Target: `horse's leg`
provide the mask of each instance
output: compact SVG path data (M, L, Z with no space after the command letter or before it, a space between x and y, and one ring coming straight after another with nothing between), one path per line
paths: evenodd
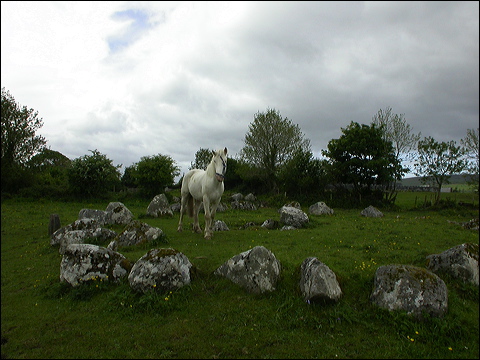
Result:
M201 228L199 224L199 212L200 208L201 202L202 201L194 200L194 208L193 212L194 218L193 231L197 233L201 233L202 232Z
M182 232L183 228L182 219L183 221L183 216L184 216L186 212L187 200L188 197L182 195L181 201L181 205L179 222L177 230L178 232Z
M210 206L210 201L207 196L203 196L203 200L205 215L205 239L210 239L212 236L212 216Z

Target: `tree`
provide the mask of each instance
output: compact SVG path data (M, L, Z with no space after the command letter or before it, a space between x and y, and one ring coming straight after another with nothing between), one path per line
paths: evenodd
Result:
M132 175L136 177L136 182L145 196L151 197L159 194L163 192L165 187L173 185L174 178L180 174L180 169L176 164L176 163L170 156L159 154L158 155L142 157L140 161L135 166L135 170Z
M322 193L326 185L327 186L324 162L318 159L315 159L312 152L299 149L295 153L282 169L278 180L281 182L281 189L290 195L297 197L307 195L311 198L311 195L315 194Z
M227 170L225 176L225 187L229 189L240 188L243 184L242 178L240 177L239 172L240 166L239 162L236 158L230 157L228 159L227 166Z
M31 193L37 193L38 196L43 196L47 194L52 195L59 195L67 192L68 188L68 170L72 162L69 158L57 151L45 148L42 151L32 157L27 163L27 167L35 178L35 185L31 188Z
M136 172L136 166L135 164L125 168L124 174L122 175L121 180L122 185L123 185L128 188L136 188L138 185L136 179L137 179Z
M212 159L212 152L210 149L206 148L201 148L196 152L195 157L195 161L191 163L189 170L194 169L199 169L206 170L207 167L210 163Z
M465 151L461 146L457 146L455 141L443 142L437 142L431 137L426 137L418 143L418 152L415 165L415 174L422 177L421 180L424 183L430 183L434 185L436 189L435 204L438 204L440 200L441 188L443 184L448 184L451 175L462 172L467 167L467 161L463 158Z
M402 163L402 155L406 160L412 155L410 151L416 149L417 144L421 136L421 133L413 134L411 126L405 122L405 114L392 114L392 110L390 106L384 110L380 109L376 115L375 114L371 122L383 130L383 136L384 140L390 141L392 144L396 158ZM396 181L392 181L388 187L388 199L393 200L396 196ZM398 167L399 172L395 177L396 179L400 178L401 179L405 173L411 170L409 167Z
M89 150L93 155L87 155L74 159L71 166L68 170L68 179L71 191L76 195L83 196L99 196L114 189L115 185L119 184L120 180L120 174L119 169L121 165L114 166L112 160L108 159L106 155L102 154L97 150Z
M343 135L338 139L333 139L328 143L327 150L322 151L323 155L329 158L327 171L334 181L344 187L347 185L353 187L353 192L359 200L362 194L371 195L374 186L385 186L401 173L399 160L396 158L392 144L389 140L384 139L382 130L374 124L369 125L361 124L352 121L346 128L342 128Z
M461 144L464 146L466 155L469 162L468 170L469 172L469 177L467 180L468 182L476 187L477 193L479 188L479 160L480 156L479 139L479 128L475 129L467 129L467 134L465 138L461 140Z
M60 152L45 148L35 155L28 161L27 165L30 169L38 171L44 171L49 170L54 167L68 168L71 164L71 160Z
M395 156L400 159L401 155L408 156L410 155L411 150L416 150L417 144L421 137L421 133L415 134L412 133L412 127L405 121L405 114L392 114L392 110L390 106L384 110L380 109L376 115L374 115L372 122L382 129L384 139L392 142Z
M38 112L16 103L14 97L3 87L1 91L1 163L2 192L6 189L14 191L18 190L26 182L29 175L24 166L30 158L45 147L46 142L45 138L39 135L35 135L36 131L43 126L43 120L38 117Z
M267 187L278 192L277 179L280 170L299 148L305 151L310 150L310 141L305 138L298 125L293 123L287 118L282 118L279 112L273 109L268 109L265 113L257 112L254 117L254 121L249 126L249 130L245 137L245 145L240 152L240 158L252 169L256 170L255 176L256 176L266 183Z

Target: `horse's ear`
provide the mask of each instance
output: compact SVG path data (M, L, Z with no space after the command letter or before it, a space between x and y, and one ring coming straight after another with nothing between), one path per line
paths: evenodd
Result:
M224 152L225 156L227 153L227 148L225 147Z

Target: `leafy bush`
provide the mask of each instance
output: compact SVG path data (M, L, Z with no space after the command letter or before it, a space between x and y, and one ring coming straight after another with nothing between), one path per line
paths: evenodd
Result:
M68 170L68 179L70 188L73 194L75 195L91 197L101 195L105 193L109 190L113 190L115 186L120 184L120 177L119 166L114 166L111 160L96 150L90 150L93 155L85 155L73 160L71 166Z

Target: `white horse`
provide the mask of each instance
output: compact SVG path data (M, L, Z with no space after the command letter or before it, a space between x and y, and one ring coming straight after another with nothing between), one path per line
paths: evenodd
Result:
M198 215L201 203L203 202L205 217L205 239L209 239L213 236L212 226L217 207L220 202L224 189L224 180L227 164L227 148L222 150L212 151L213 155L211 161L205 170L195 169L190 170L183 178L181 190L181 206L179 223L177 231L182 232L182 221L184 214L188 211L188 215L194 218L193 230L198 233L202 232L199 224Z

